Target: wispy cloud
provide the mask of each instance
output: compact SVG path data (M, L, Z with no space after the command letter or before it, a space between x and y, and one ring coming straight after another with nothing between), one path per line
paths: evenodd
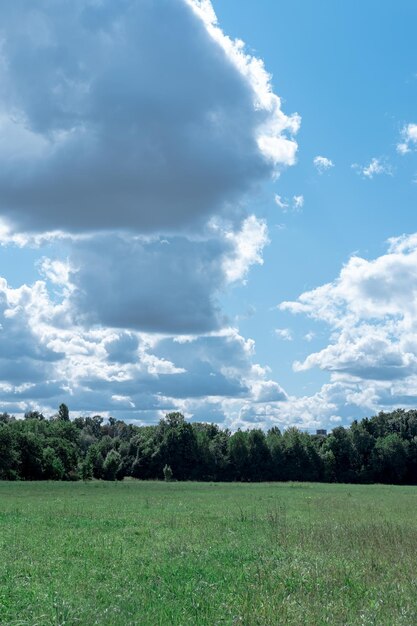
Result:
M292 199L292 206L295 211L299 211L303 208L304 204L304 196L302 195L294 195Z
M275 194L274 200L276 205L285 213L291 211L295 212L299 211L303 208L304 204L304 195L294 195L290 200L279 195Z
M334 167L334 164L331 159L321 156L317 156L313 159L313 163L317 170L319 174L323 174L326 171Z
M387 163L385 159L379 158L372 158L369 164L365 166L360 165L356 163L352 164L352 169L356 170L359 174L366 178L371 179L375 177L383 174L388 175L392 175L393 173L391 165Z
M291 330L287 328L277 328L279 329L275 329L275 334L278 338L283 340L286 341L292 341L293 339L293 335Z
M285 212L289 207L289 204L287 199L283 199L281 195L275 194L274 200L275 200L276 205L280 208Z

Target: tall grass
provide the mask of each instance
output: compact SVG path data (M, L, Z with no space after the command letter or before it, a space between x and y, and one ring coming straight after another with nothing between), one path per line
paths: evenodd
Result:
M227 484L167 483L126 481L122 483L0 483L0 622L1 626L138 625L277 625L282 624L417 625L417 487L402 487L307 484Z

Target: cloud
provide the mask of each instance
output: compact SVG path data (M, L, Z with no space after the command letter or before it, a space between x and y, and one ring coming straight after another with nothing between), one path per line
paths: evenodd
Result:
M44 275L55 284L60 283L69 293L68 305L74 321L85 324L100 324L111 327L172 334L194 334L218 329L227 322L220 309L219 296L233 283L244 281L252 264L262 264L262 251L268 240L266 223L250 215L236 231L226 225L217 224L207 231L205 237L192 238L181 236L163 238L147 238L113 234L98 235L68 242L68 266L58 260L44 259L41 268Z
M284 212L288 209L289 205L288 200L282 198L280 195L276 194L275 193L274 200L277 206L283 210Z
M285 341L292 341L293 339L292 331L290 329L286 328L276 328L274 332L277 337Z
M299 211L303 208L304 204L304 196L302 195L294 195L292 201L292 206L295 211Z
M200 227L213 213L234 216L239 202L257 183L277 173L281 166L294 164L297 145L292 137L299 127L299 117L284 115L279 97L274 94L262 61L246 53L242 42L230 40L219 28L209 2L154 0L120 2L76 0L72 3L24 0L19 3L0 6L0 68L0 212L15 230L41 232L57 230L75 232L121 229L143 232L171 232Z
M157 240L148 241L127 239L116 235L104 235L91 240L81 241L73 245L71 251L72 268L70 277L73 288L70 305L82 323L155 332L176 333L198 333L219 328L224 321L217 300L217 296L226 283L223 267L224 260L233 247L226 241L215 238L204 241L193 241L184 237L172 237L166 245Z
M287 397L280 385L269 378L269 371L254 362L254 342L243 338L236 329L230 328L199 336L167 336L107 328L74 326L69 317L61 316L61 311L66 308L70 294L63 295L60 304L53 303L47 294L45 282L39 281L34 286L14 291L2 282L3 308L0 312L1 323L0 344L3 356L0 360L0 400L4 409L22 413L32 407L49 413L64 400L73 411L100 412L146 423L152 422L165 412L183 407L188 411L202 412L207 402L216 402L220 412L220 405L227 400L241 402L285 401Z
M409 123L403 127L401 134L402 141L397 144L397 150L400 154L404 155L417 147L417 124Z
M235 232L228 230L224 232L225 240L232 245L232 250L225 258L223 266L227 281L231 283L244 279L252 265L257 264L263 265L262 250L269 242L266 223L252 215L245 219L239 231Z
M375 176L383 174L392 175L392 167L381 159L377 158L372 158L370 162L367 166L361 166L357 164L353 164L352 168L357 170L357 172L366 178L371 179Z
M14 290L0 280L0 400L4 409L20 413L32 407L49 413L65 401L73 412L99 412L145 423L155 422L165 411L179 409L191 416L233 422L245 404L257 412L288 402L288 396L267 368L256 363L253 342L231 327L220 306L222 295L235 284L245 282L252 265L263 263L262 250L268 243L267 225L247 210L249 196L263 181L277 178L282 168L294 164L299 115L285 115L262 61L247 53L243 42L230 39L221 30L208 0L124 0L120 2L83 0L0 5L0 241L19 246L48 247L37 267L42 279ZM298 208L303 196L295 196L292 202Z
M304 205L304 195L294 195L291 201L275 193L274 200L276 205L285 213L291 211L297 212L301 210Z
M313 163L317 170L319 174L323 174L326 171L334 167L333 163L329 158L321 156L317 156L313 159Z
M412 390L417 380L417 344L416 340L417 322L417 234L390 239L387 253L373 260L367 260L357 256L352 256L334 281L302 294L295 302L285 302L280 305L281 310L304 314L315 320L326 323L331 331L329 344L321 350L310 354L303 360L294 363L295 372L317 367L330 373L332 381L350 391L346 402L368 407L389 406L407 404L406 398L411 398L414 394Z
M236 329L228 327L201 335L166 335L90 325L86 327L73 322L72 289L58 291L51 297L48 291L50 280L55 281L55 274L49 274L47 280L17 289L10 288L4 280L0 281L0 400L2 409L21 414L30 408L52 413L62 401L75 413L91 411L146 423L153 422L167 411L183 408L190 416L203 414L206 406L216 407L213 417L223 422L227 417L228 403L243 403L286 402L287 395L280 385L270 377L270 370L255 363L254 340L243 338ZM51 263L43 263L50 269Z
M310 342L314 339L316 335L317 334L312 331L310 331L304 335L304 339L308 342Z

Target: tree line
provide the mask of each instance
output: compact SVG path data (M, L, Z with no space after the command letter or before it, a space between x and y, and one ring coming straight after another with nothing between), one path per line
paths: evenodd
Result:
M169 413L155 426L138 426L111 418L105 420L100 416L70 418L68 407L62 403L57 414L49 418L36 411L27 412L22 420L0 412L0 480L86 480L90 479L121 480L126 477L145 479L220 481L304 481L417 484L417 411L398 409L390 413L381 412L373 417L354 421L349 428L338 426L328 435L311 435L294 427L281 432L276 426L265 432L259 429L231 431L214 424L188 422L180 412Z

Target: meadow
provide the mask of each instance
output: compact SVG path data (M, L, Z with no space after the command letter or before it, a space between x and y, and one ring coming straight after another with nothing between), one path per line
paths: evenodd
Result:
M146 482L127 480L120 482L0 482L0 625L5 626L88 626L265 625L318 625L322 624L375 625L417 624L417 487L296 483L242 484L238 483Z

